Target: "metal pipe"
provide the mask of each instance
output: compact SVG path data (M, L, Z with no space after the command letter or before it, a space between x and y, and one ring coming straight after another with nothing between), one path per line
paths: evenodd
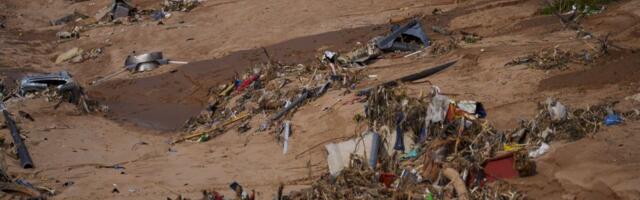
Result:
M29 168L33 168L33 162L30 156L26 146L21 138L19 130L15 122L11 117L10 113L6 110L4 103L0 103L0 109L2 110L5 120L6 125L10 129L11 135L13 139L21 166L26 169Z

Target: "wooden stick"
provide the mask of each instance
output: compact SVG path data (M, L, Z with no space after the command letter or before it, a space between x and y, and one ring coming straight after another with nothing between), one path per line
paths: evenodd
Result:
M449 179L452 183L457 193L458 197L459 200L469 200L471 199L469 195L469 193L466 186L465 185L464 181L460 178L460 175L458 171L454 169L450 168L445 168L443 171L443 175Z
M21 185L11 182L0 182L0 191L6 192L9 193L20 193L20 194L28 196L32 198L39 197L41 194L37 190Z
M221 126L215 126L215 127L196 133L190 135L184 136L173 141L169 144L175 144L184 141L194 138L199 137L203 135L220 127ZM224 127L229 125L233 123L246 118L250 116L249 113L245 113L240 116L233 119L231 119L224 123L221 127L225 128Z

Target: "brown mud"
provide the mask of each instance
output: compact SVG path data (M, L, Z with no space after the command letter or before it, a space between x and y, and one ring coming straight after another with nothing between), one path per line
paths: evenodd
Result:
M539 89L544 90L550 90L573 87L586 88L597 88L602 87L607 84L611 84L624 82L637 81L640 77L640 55L637 53L616 53L602 59L607 61L602 61L584 70L558 75L545 79L540 82Z
M109 117L118 121L132 123L139 126L166 131L173 131L179 129L188 118L198 114L206 105L210 89L222 84L230 83L235 75L241 73L251 67L272 61L287 64L299 63L309 65L317 63L317 58L323 50L340 51L348 51L364 38L371 38L377 35L385 34L386 28L381 25L369 26L330 32L298 38L261 48L233 52L220 58L194 62L178 68L173 72L139 79L119 80L108 81L88 90L90 94L110 107Z

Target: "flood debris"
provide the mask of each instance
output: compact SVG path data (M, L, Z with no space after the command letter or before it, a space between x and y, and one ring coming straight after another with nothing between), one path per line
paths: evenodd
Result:
M76 39L80 37L80 36L79 32L71 31L72 32L64 31L60 31L56 33L56 37L60 39Z
M341 53L329 51L325 51L321 58L321 59L326 65L330 65L335 75L336 67L349 67L354 65L358 66L362 66L386 53L398 51L407 52L417 51L423 48L430 46L430 40L424 31L421 24L417 19L413 19L403 26L395 25L391 27L390 33L385 36L378 36L371 39L365 44L361 45L346 53Z
M261 131L268 131L274 134L277 141L282 142L286 135L282 131L283 126L297 108L321 96L332 88L342 87L353 84L354 79L347 77L341 77L339 81L331 81L332 73L327 69L322 70L318 67L310 67L299 64L294 66L278 64L274 62L257 65L242 75L238 75L233 81L210 89L210 99L207 107L197 116L193 117L186 121L184 127L186 131L191 133L186 136L201 134L206 131L215 136L237 126L242 133L248 131L252 128L245 122L261 114L265 116L264 120L256 130ZM234 120L241 113L242 119Z
M188 64L188 62L182 61L175 61L164 58L164 57L162 52L149 52L151 53L146 53L135 55L130 55L125 59L124 68L132 72L139 72L150 71L156 69L161 65L170 64Z
M416 97L407 95L407 89L401 86L391 88L380 85L368 93L364 110L368 131L343 142L330 143L324 146L328 153L327 164L330 171L312 184L311 188L291 192L287 197L293 199L420 199L428 198L439 199L524 199L525 195L503 180L508 178L531 176L536 173L535 158L542 156L551 149L549 142L557 140L574 140L596 133L601 126L605 125L607 116L613 113L619 113L619 118L638 119L638 111L613 112L613 103L605 103L578 109L572 109L551 98L539 104L538 115L527 121L522 121L520 127L513 130L498 130L492 127L485 118L487 114L481 102L466 100L456 100L441 94L439 87L433 87L430 94ZM375 142L377 133L380 139L380 143Z
M451 51L459 48L459 40L456 38L451 36L446 38L447 39L433 41L430 48L429 49L429 54L435 56L442 55Z
M164 64L168 64L168 60L164 58L162 52L152 52L136 55L129 55L126 59L124 64L126 69L133 72L137 72L148 71L153 70Z
M27 93L40 92L46 90L50 88L54 88L61 92L67 91L77 87L76 83L68 72L64 71L60 71L60 72L48 74L36 75L25 76L20 82L20 95L26 95Z
M20 133L20 131L10 113L6 109L4 103L0 102L0 109L3 113L4 118L6 126L9 128L18 157L20 161L20 166L26 169L35 167L34 165L25 143L24 142Z
M429 39L424 32L420 23L415 19L405 25L400 28L397 24L391 28L392 32L386 36L376 40L376 47L384 51L414 51L419 49L421 44L424 48L430 45ZM418 41L419 45L410 42L411 38L412 37Z
M165 0L162 5L164 11L177 11L188 12L195 8L196 7L201 3L201 0Z
M224 195L222 195L216 191L212 190L212 191L203 190L202 192L203 196L202 200L225 200ZM171 198L166 198L169 199Z
M234 181L230 184L230 188L236 193L236 199L243 200L254 200L255 198L255 191L252 190L251 194L250 194L246 191L243 188L240 184Z
M112 20L123 17L128 17L134 15L135 11L135 8L132 3L127 0L113 0L113 2L110 8L110 12L111 16L110 16Z
M385 82L379 85L379 86L386 87L391 87L396 86L400 83L405 83L414 81L425 78L429 76L433 75L453 65L457 62L457 60L453 60L443 64L420 71L416 73L410 74L397 79ZM362 96L367 94L376 87L379 87L377 86L374 87L366 88L359 91L357 93L358 96Z
M432 30L437 33L439 33L445 35L451 35L452 33L443 27L439 26L434 26L436 25L432 26Z
M604 123L606 126L610 126L615 125L622 123L623 119L610 108L607 109L607 114L604 119Z
M283 138L283 154L286 154L288 151L289 142L289 138L291 134L291 121L288 121L288 120L283 123L283 132L282 130Z
M351 161L351 156L354 155L359 156L363 158L371 158L374 151L371 149L374 143L374 138L377 139L380 137L375 137L376 133L370 133L365 134L361 137L337 143L330 143L325 145L325 148L328 153L327 157L327 161L329 169L329 173L333 176L337 176L341 171L349 166Z
M20 110L18 113L20 116L21 117L28 120L33 122L34 121L36 120L31 116L32 115L24 111Z
M29 98L39 96L46 96L48 101L58 101L54 108L57 108L62 102L68 102L76 105L78 109L85 113L96 112L105 112L109 108L96 101L91 99L84 93L84 89L76 82L68 72L63 71L47 74L33 74L23 77L20 81L18 93L21 96Z
M459 32L462 34L462 38L461 40L467 43L474 43L482 39L483 38L475 33L473 33L462 31Z
M531 67L537 69L547 70L554 69L566 69L568 63L588 64L592 63L598 58L605 54L598 50L584 50L577 52L569 50L565 50L558 47L560 46L556 46L552 48L545 48L535 53L533 53L523 56L515 58L511 61L505 64L505 66L513 66L517 65L526 64Z

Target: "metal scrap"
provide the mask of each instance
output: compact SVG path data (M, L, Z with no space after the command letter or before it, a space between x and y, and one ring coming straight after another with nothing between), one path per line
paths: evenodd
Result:
M32 75L24 77L20 82L20 87L19 91L20 95L26 95L27 93L43 91L51 87L55 88L57 90L62 92L70 90L78 86L77 85L69 73L65 71L55 73L40 75Z
M137 72L148 71L153 70L164 64L168 64L170 62L166 59L164 59L162 52L152 52L136 55L130 55L126 58L125 63L125 68L131 71Z
M421 25L418 21L414 19L405 25L401 27L397 26L398 25L392 27L392 32L388 35L382 38L376 39L376 47L382 50L387 51L393 51L397 50L404 51L415 51L421 47L418 45L409 43L409 42L405 40L409 38L400 38L410 36L418 39L422 46L426 47L430 45L429 39L423 30Z
M46 96L48 100L53 101L57 100L59 102L53 107L56 108L63 102L67 102L75 104L79 109L86 113L98 111L104 111L108 109L106 106L102 105L96 101L89 99L85 94L82 87L76 82L67 71L61 71L56 73L30 75L26 76L21 79L18 94L22 96L31 95L42 95Z
M135 8L132 3L128 0L113 0L113 2L110 9L111 15L111 19L114 20L118 18L132 16L135 12Z
M4 103L0 102L0 111L2 111L4 116L6 126L8 127L12 136L18 157L20 160L20 166L25 169L34 167L33 162L27 149L26 145L23 140L19 129L16 124L11 115L6 109Z

